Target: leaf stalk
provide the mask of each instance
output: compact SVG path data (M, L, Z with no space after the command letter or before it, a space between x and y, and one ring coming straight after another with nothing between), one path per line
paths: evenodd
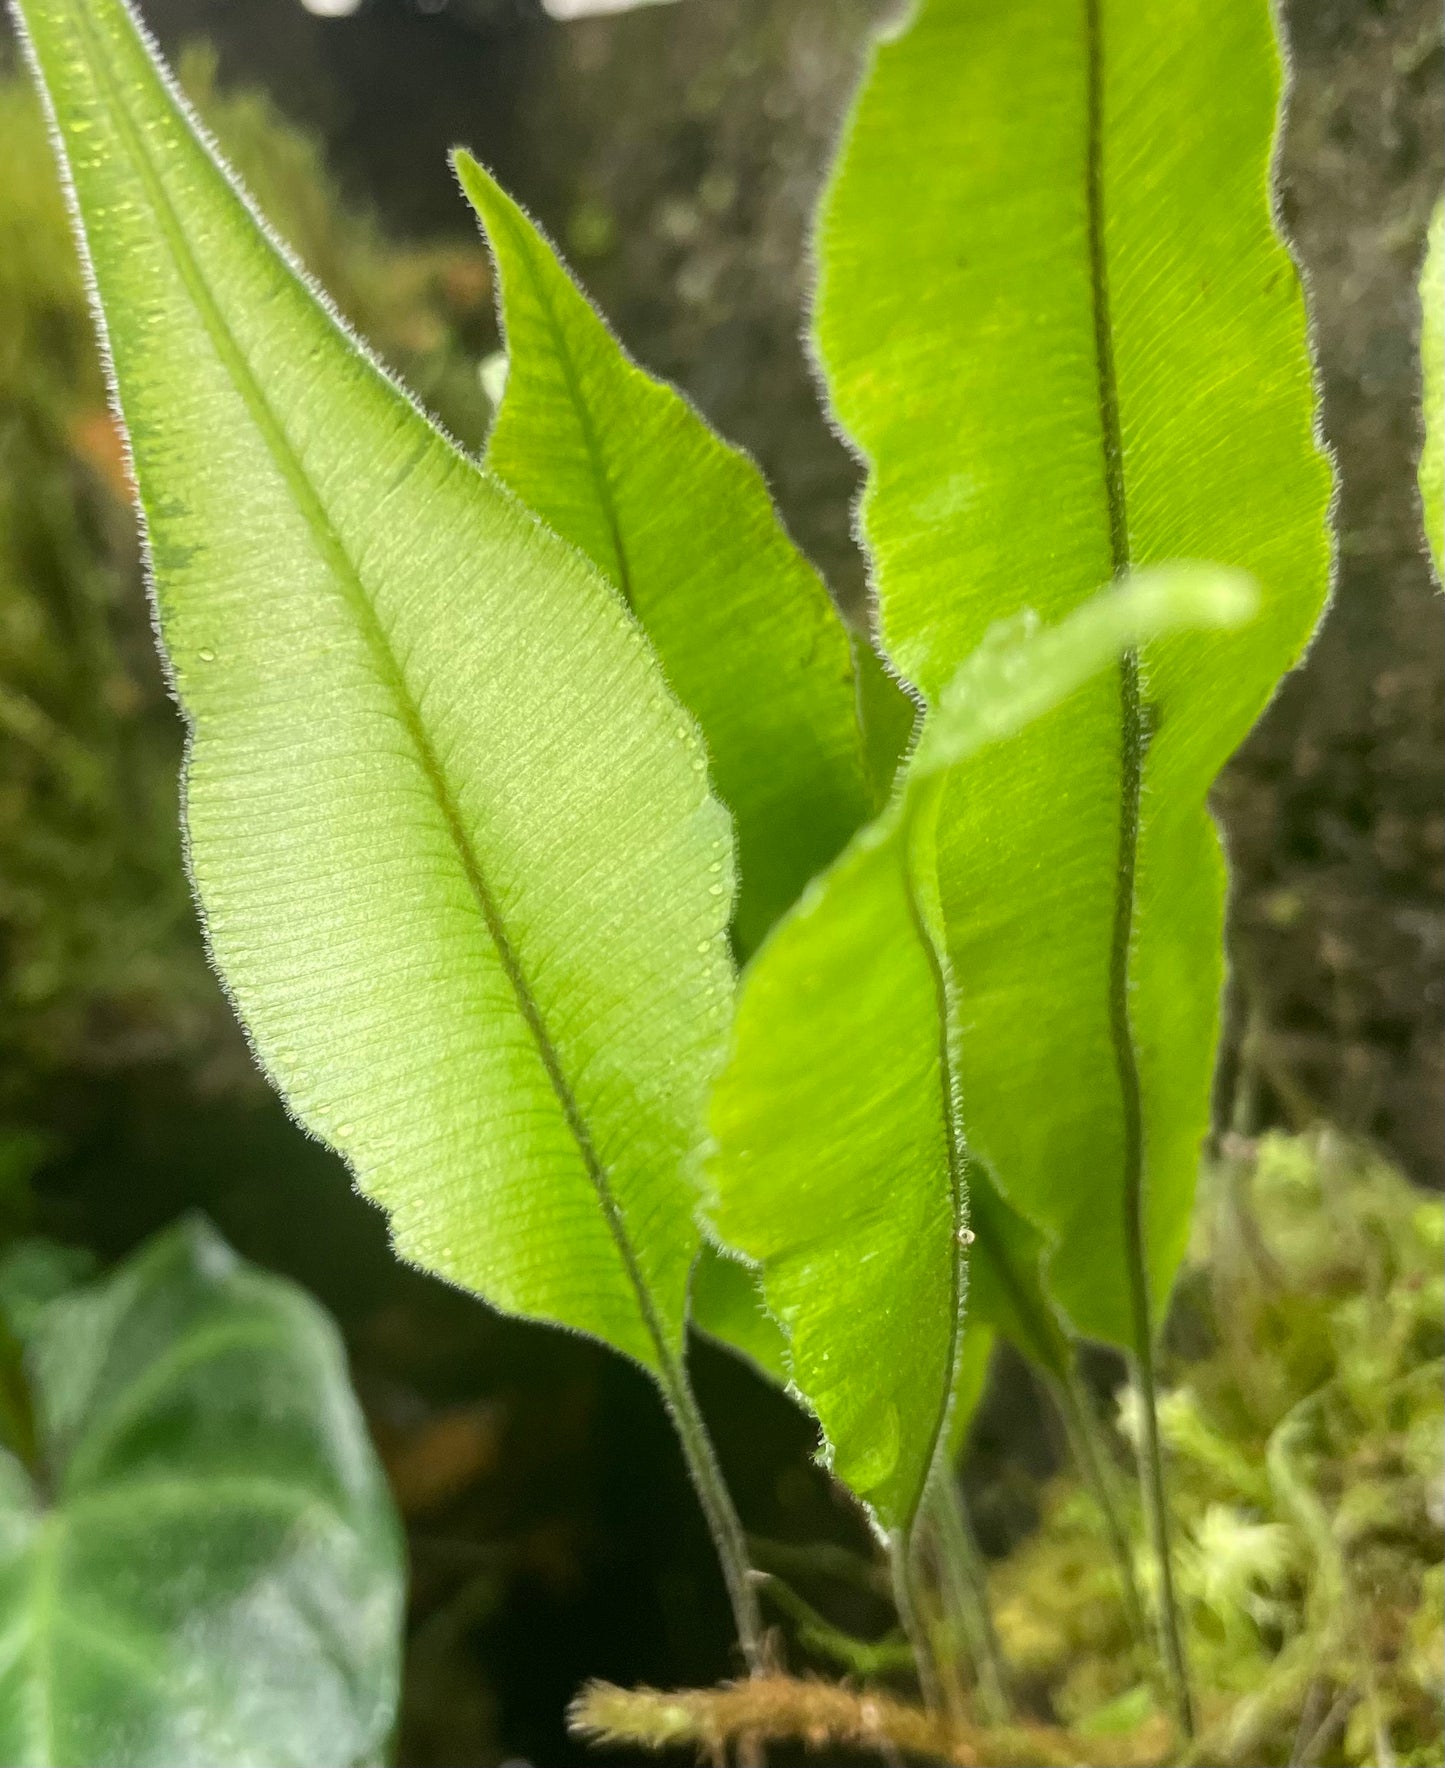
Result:
M916 1556L913 1537L900 1530L890 1532L887 1543L889 1567L895 1604L903 1632L911 1647L920 1691L925 1709L931 1716L942 1712L942 1681L919 1597Z
M1012 1715L1007 1668L990 1609L986 1566L977 1542L958 1481L948 1466L939 1467L926 1498L926 1513L936 1555L940 1597L951 1642L962 1640L972 1661L982 1711L989 1724L1005 1724Z
M733 1614L739 1645L750 1673L757 1674L764 1666L764 1637L756 1578L749 1561L746 1538L683 1362L670 1356L664 1363L661 1378L664 1399L675 1426L687 1469L715 1546Z
M1152 1346L1144 1339L1144 1354L1133 1359L1142 1423L1139 1462L1144 1504L1159 1574L1159 1630L1178 1721L1185 1740L1192 1741L1195 1735L1195 1716L1174 1579L1168 1503L1157 1414L1157 1396Z
M1108 1455L1101 1441L1099 1424L1075 1361L1063 1377L1049 1375L1047 1379L1062 1418L1072 1457L1100 1512L1120 1580L1121 1598L1130 1632L1141 1645L1149 1642L1150 1630L1135 1571L1133 1551L1119 1505L1115 1479L1111 1474Z

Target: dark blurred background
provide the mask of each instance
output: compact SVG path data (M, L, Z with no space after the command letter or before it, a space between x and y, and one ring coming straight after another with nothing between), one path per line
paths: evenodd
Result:
M344 1323L361 1392L408 1520L414 1579L400 1760L409 1766L582 1761L560 1715L584 1675L660 1683L709 1681L728 1671L728 1618L706 1538L655 1394L619 1360L573 1338L499 1320L474 1301L394 1264L379 1215L351 1194L339 1164L295 1130L253 1073L195 937L174 828L179 732L154 660L118 464L40 139L12 84L0 117L0 1133L0 1203L51 1232L116 1256L188 1205L201 1205L243 1253L310 1284ZM445 162L452 143L470 145L543 222L639 360L685 387L712 421L758 457L798 539L854 609L864 586L848 530L854 468L821 419L802 348L809 215L877 0L692 0L564 22L533 0L364 0L346 16L318 16L294 0L149 0L144 12L168 56L183 59L185 82L279 225L358 325L465 442L480 443L487 417L477 369L496 348L487 265ZM1235 872L1229 1053L1250 1032L1266 1120L1300 1128L1321 1116L1375 1141L1421 1184L1441 1184L1445 1092L1441 632L1416 499L1418 262L1442 172L1445 78L1438 0L1288 0L1283 9L1294 78L1280 160L1280 213L1307 277L1328 442L1338 462L1339 583L1322 634L1218 789ZM744 1516L765 1537L861 1544L862 1530L809 1461L810 1427L738 1362L702 1347L698 1383ZM1023 1423L1020 1367L1004 1361L976 1433L970 1477L985 1547L999 1552L1030 1520L1011 1468L1045 1465L1052 1447ZM858 1592L849 1618L866 1631L886 1616Z

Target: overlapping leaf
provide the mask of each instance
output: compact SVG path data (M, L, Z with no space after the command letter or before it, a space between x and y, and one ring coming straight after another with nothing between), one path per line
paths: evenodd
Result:
M1230 575L1180 566L1100 597L1056 629L1032 633L1016 623L997 632L958 673L924 730L898 794L782 921L750 966L740 998L732 1055L713 1095L712 1219L721 1238L757 1265L770 1312L784 1327L793 1382L822 1424L830 1464L888 1532L910 1529L946 1425L958 1375L969 1232L975 1261L988 1259L1001 1217L988 1209L970 1221L969 1191L975 1168L963 1138L969 1098L959 1087L957 1048L968 1005L951 972L937 899L933 827L958 771L982 753L1006 754L1005 739L1073 697L1131 641L1187 625L1235 625L1251 605L1247 589ZM1009 1289L994 1263L994 1307L1005 1315Z
M708 793L703 745L611 586L499 485L455 452L349 339L279 254L196 134L119 0L22 0L20 14L56 121L103 313L144 512L164 639L192 735L186 780L190 854L214 953L265 1064L303 1123L347 1155L363 1187L388 1209L403 1254L507 1308L595 1333L657 1371L677 1356L696 1237L689 1170L730 1010L731 859L725 814Z
M0 1759L19 1768L81 1768L100 1763L159 1768L189 1763L340 1768L381 1761L395 1715L405 1574L399 1528L347 1377L343 1351L332 1325L298 1289L245 1266L202 1224L174 1228L109 1279L51 1302L24 1329L37 1422L38 1481L10 1452L0 1450Z
M744 1359L776 1385L786 1389L790 1380L785 1339L775 1320L766 1311L755 1274L741 1262L722 1253L709 1244L704 1244L694 1270L690 1296L692 1322L698 1329Z
M488 443L487 465L559 533L579 547L617 588L653 642L672 688L698 721L708 746L714 786L736 819L740 876L736 923L740 948L748 952L871 811L849 637L819 577L788 539L755 464L720 440L677 392L633 364L524 212L469 155L456 155L462 186L484 224L498 268L509 363L505 394Z
M1160 639L1094 682L1011 744L960 768L939 818L941 893L951 959L964 1000L959 1061L971 1143L1013 1204L1048 1234L1050 1288L1081 1331L1126 1344L1138 1339L1144 1285L1124 1281L1140 1238L1157 1302L1184 1245L1216 1039L1225 869L1204 801L1212 780L1303 648L1326 597L1328 471L1313 442L1311 381L1297 278L1271 224L1269 171L1279 64L1267 0L923 0L906 30L877 49L821 219L817 338L837 413L869 467L862 520L877 579L883 636L899 667L933 697L992 623L1028 604L1052 621L1126 568L1173 558L1211 558L1249 571L1262 585L1262 616L1244 632Z

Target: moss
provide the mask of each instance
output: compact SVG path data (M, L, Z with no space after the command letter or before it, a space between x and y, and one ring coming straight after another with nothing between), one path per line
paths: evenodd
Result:
M1176 1747L1155 1654L1133 1640L1098 1506L1067 1475L1048 1480L1040 1495L1040 1525L990 1571L991 1603L1024 1729L987 1728L969 1708L934 1718L878 1692L775 1677L756 1698L735 1688L658 1694L591 1687L572 1713L577 1730L598 1741L655 1750L692 1744L720 1760L727 1745L751 1734L978 1764L1018 1760L1106 1764L1314 1765L1439 1763L1441 1759L1445 1492L1442 1432L1442 1206L1366 1150L1327 1133L1231 1140L1203 1177L1192 1248L1170 1318L1161 1427L1167 1447L1180 1587L1202 1736L1187 1754ZM1126 1390L1112 1444L1122 1472L1138 1425ZM1138 1579L1151 1592L1154 1566L1139 1546ZM858 1658L852 1667L866 1684L879 1680ZM797 1548L794 1569L806 1569L810 1550Z

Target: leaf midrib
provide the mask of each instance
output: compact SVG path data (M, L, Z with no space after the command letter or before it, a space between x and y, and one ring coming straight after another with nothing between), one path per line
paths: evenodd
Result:
M1116 873L1109 964L1109 1022L1123 1117L1123 1198L1125 1237L1133 1332L1140 1357L1149 1358L1152 1322L1144 1248L1143 1143L1142 1086L1129 1012L1129 988L1145 736L1137 649L1131 647L1121 655L1118 673L1120 720L1120 797ZM1113 577L1120 579L1131 567L1125 468L1108 280L1103 161L1103 0L1083 0L1087 92L1086 187L1090 288L1094 335L1098 414Z
M572 1137L576 1143L638 1303L640 1315L665 1371L674 1359L644 1280L619 1206L499 910L495 902L441 766L356 565L310 481L237 340L232 336L140 132L134 127L101 42L82 4L71 7L93 76L109 95L111 111L148 193L177 270L191 295L211 342L236 387L332 573L340 582L381 680L391 693L437 805ZM411 470L425 445L450 446L439 432L424 439L403 472Z
M939 1079L949 1175L951 1223L950 1270L951 1331L946 1371L923 1465L923 1482L913 1501L910 1515L920 1507L946 1429L962 1347L966 1293L965 1236L969 1220L967 1171L970 1156L959 1116L961 1090L950 1032L953 1003L946 958L929 927L927 915L919 895L912 846L913 825L919 814L935 814L941 782L935 780L923 783L924 804L904 804L900 841L904 893L915 934L924 952L935 997Z

